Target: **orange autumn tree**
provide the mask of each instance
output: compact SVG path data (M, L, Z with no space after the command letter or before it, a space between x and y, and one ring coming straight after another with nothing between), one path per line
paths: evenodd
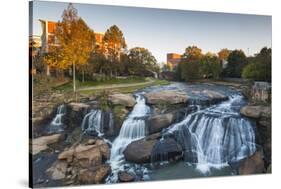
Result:
M116 74L118 69L118 68L120 65L120 52L124 50L127 47L125 39L123 33L119 28L118 26L114 25L113 25L105 32L104 39L104 43L106 43L107 51L107 58L110 64L111 64L111 68L110 73L111 71L111 77L113 70Z
M73 85L73 91L76 92L76 79L75 75L76 71L76 66L79 67L88 63L89 58L91 53L94 49L95 41L94 32L87 25L82 18L78 17L77 11L71 3L70 3L67 8L63 13L62 17L62 21L58 21L55 31L55 38L57 41L57 45L51 47L50 52L46 57L46 61L50 67L64 70L72 67Z
M218 57L219 55L220 60L227 60L229 55L231 51L225 48L223 49L221 49L218 53Z

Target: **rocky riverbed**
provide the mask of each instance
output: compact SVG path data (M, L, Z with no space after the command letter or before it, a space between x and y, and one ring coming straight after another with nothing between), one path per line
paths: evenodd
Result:
M234 87L207 83L171 83L170 85L149 87L131 94L111 93L105 93L101 96L79 96L75 98L57 95L34 99L33 103L32 122L33 137L30 143L34 177L33 182L35 187L87 184L93 184L140 181L200 177L211 176L264 173L270 171L271 163L271 118L270 95L268 86L256 84L255 85Z

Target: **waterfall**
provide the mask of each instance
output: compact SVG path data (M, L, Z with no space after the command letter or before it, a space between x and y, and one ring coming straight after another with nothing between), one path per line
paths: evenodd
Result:
M247 119L240 116L239 111L239 104L243 100L241 95L232 95L229 100L218 105L215 105L210 107L190 114L182 121L173 125L169 128L168 132L173 133L176 139L183 147L185 151L184 153L185 161L193 163L196 163L198 169L202 172L208 172L210 167L221 167L229 163L236 162L254 153L256 149L255 140L255 132L251 122Z
M118 171L123 169L122 162L123 164L124 160L123 152L127 146L129 144L134 141L142 138L145 137L146 133L146 127L145 120L150 111L150 109L145 103L145 99L144 97L140 95L136 95L136 104L131 112L123 123L119 134L112 144L110 160L109 161L111 165L112 171L113 174L107 180L111 182L116 182L117 180L117 175Z
M64 130L63 127L63 117L66 113L66 107L63 103L62 105L58 106L56 115L51 122L49 127L48 128L48 133L53 133L62 132Z
M102 111L97 109L94 109L92 110L84 116L81 126L82 131L83 131L89 134L98 134L98 136L102 136L103 134L103 126Z

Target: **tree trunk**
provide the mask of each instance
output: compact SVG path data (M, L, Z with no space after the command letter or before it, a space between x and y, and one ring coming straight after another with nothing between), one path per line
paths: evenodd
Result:
M75 62L73 62L73 74L72 72L73 78L73 92L76 92L76 83L75 70Z
M84 70L82 70L82 81L84 84L85 79L84 81Z
M46 70L46 75L49 76L50 76L50 66L48 64Z

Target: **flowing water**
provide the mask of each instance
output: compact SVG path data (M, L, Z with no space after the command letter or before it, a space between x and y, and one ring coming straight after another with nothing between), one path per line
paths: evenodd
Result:
M110 159L109 162L111 166L112 172L111 176L108 177L107 182L116 182L117 180L117 172L124 169L124 164L125 158L124 160L123 152L128 144L129 144L134 141L142 138L146 136L146 127L145 120L150 112L150 108L146 105L145 100L145 99L141 94L137 94L136 97L136 104L131 112L123 123L119 134L112 144L111 153Z
M49 130L46 132L51 133L55 133L62 132L64 131L63 126L64 125L63 122L63 118L66 113L66 107L63 103L62 105L58 106L56 115L51 122L47 130Z
M103 134L103 121L102 116L103 112L102 111L97 109L94 109L89 112L89 113L84 116L81 126L82 131L83 131L89 134L97 134L98 136L102 136Z
M234 95L229 97L229 100L218 105L215 105L210 107L190 114L182 121L171 126L168 132L173 134L175 138L184 148L184 158L186 162L195 163L200 171L204 173L210 171L210 167L220 168L239 161L240 160L251 155L256 151L255 138L255 131L251 123L248 119L241 117L238 111L244 98L239 94Z

